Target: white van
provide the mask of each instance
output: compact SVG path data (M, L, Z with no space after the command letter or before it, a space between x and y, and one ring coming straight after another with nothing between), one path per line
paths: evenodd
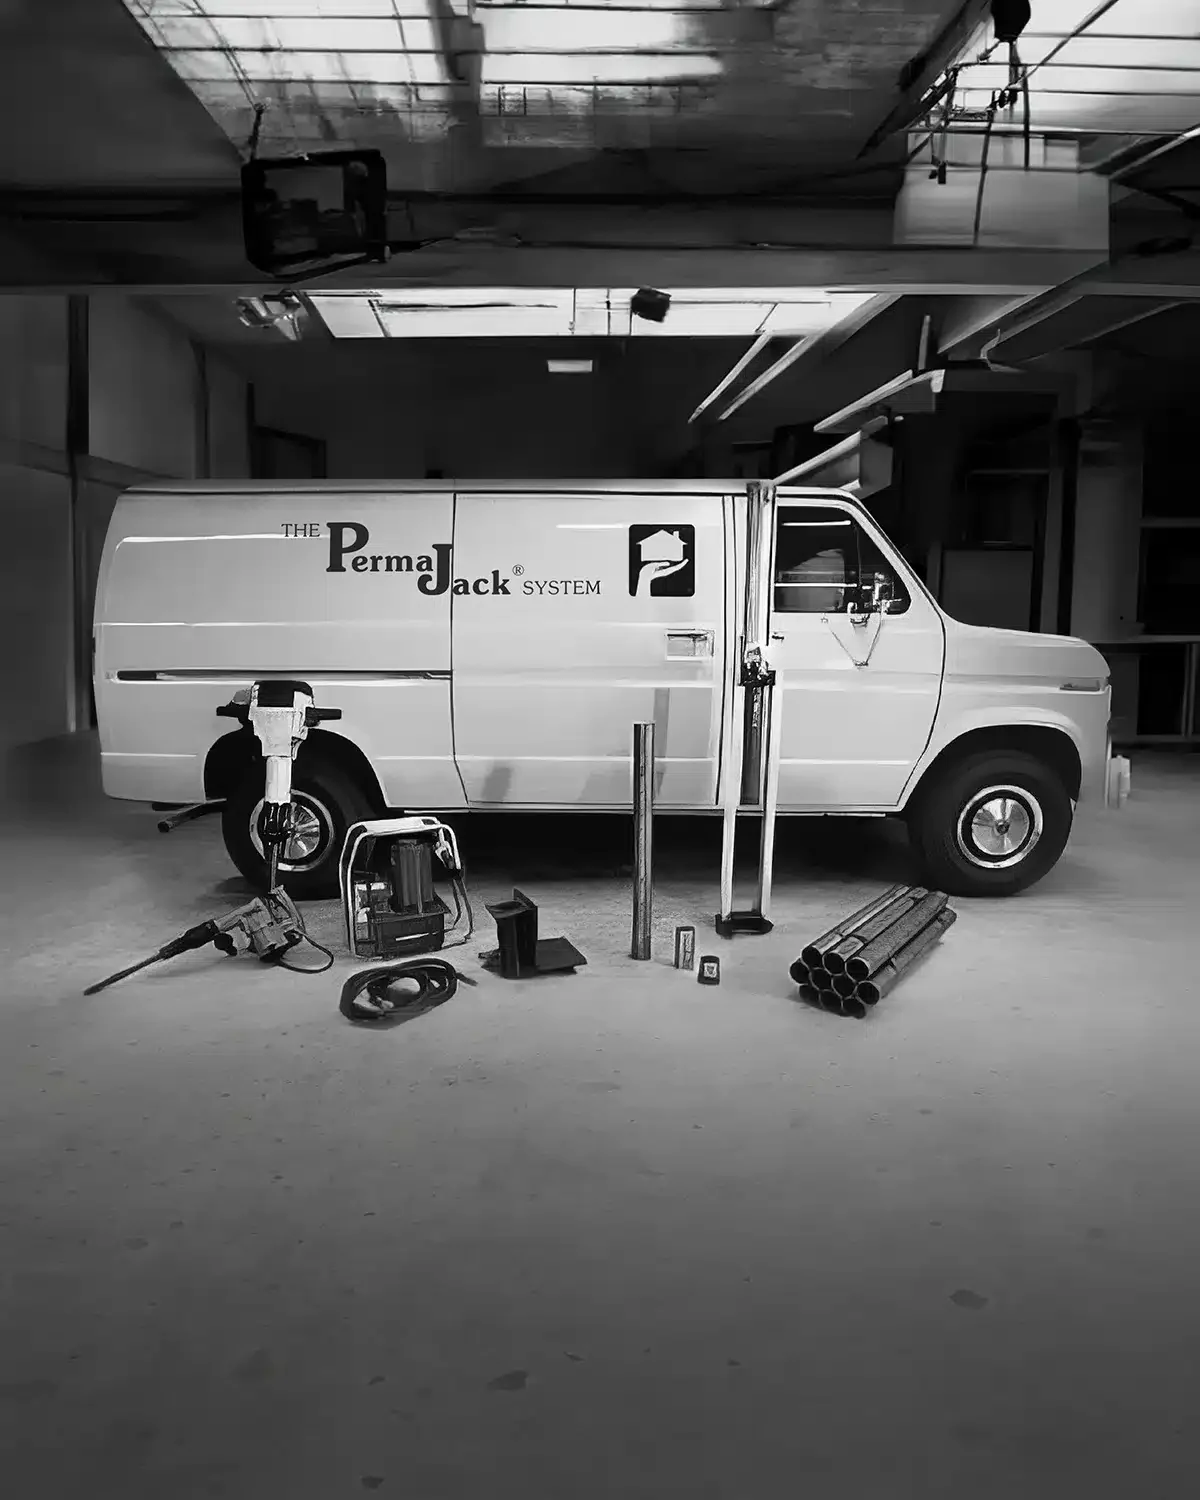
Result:
M214 710L256 679L281 675L311 683L318 706L341 708L342 720L309 734L295 767L296 831L283 866L298 897L334 893L338 851L348 823L386 813L488 809L618 811L630 808L632 724L656 724L656 807L667 813L716 813L720 807L722 733L741 659L749 500L744 484L701 480L606 483L324 482L176 483L134 490L117 501L102 558L95 615L94 672L105 790L112 797L179 806L222 799L224 836L233 863L252 880L262 873L256 818L263 785L256 740ZM1093 646L1071 638L966 626L946 616L860 503L838 490L778 489L765 605L781 723L778 804L781 814L903 816L930 884L955 895L1010 895L1045 875L1065 849L1077 805L1105 802L1108 770L1109 667Z

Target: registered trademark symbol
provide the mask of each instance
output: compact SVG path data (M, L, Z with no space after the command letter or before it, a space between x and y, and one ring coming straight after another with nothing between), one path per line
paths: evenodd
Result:
M512 572L514 576L522 576L524 571L523 566L521 565L514 565L512 568Z

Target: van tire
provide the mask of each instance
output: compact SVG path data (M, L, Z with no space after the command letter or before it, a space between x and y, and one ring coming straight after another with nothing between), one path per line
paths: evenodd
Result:
M301 845L307 855L302 861L280 862L281 885L297 900L318 900L338 897L338 864L347 829L354 823L374 816L376 811L364 790L346 771L315 758L294 767L292 798L301 819ZM226 848L235 867L257 889L264 888L267 868L254 833L255 814L263 796L263 771L261 765L244 776L222 809L222 830ZM307 845L315 837L316 842L309 852Z
M1038 882L1057 862L1067 844L1073 820L1073 803L1059 776L1043 762L1028 753L988 751L968 756L946 768L927 788L923 787L905 817L929 887L959 897L1000 897L1014 895Z

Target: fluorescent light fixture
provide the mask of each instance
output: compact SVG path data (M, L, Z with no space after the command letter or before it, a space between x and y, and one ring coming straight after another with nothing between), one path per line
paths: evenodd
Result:
M662 324L632 316L633 288L424 288L366 292L314 292L308 298L335 337L449 338L454 337L720 337L753 339L762 336L813 337L831 327L872 299L866 294L828 292L815 288L731 288L670 291L671 312Z
M556 374L591 374L593 370L593 361L589 359L552 359L547 359L547 368L549 373Z

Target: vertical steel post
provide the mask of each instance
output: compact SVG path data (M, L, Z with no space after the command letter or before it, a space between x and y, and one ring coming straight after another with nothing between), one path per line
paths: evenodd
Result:
M652 722L634 724L633 750L634 868L631 958L646 961L651 958L653 781L655 760L654 749L655 726Z

